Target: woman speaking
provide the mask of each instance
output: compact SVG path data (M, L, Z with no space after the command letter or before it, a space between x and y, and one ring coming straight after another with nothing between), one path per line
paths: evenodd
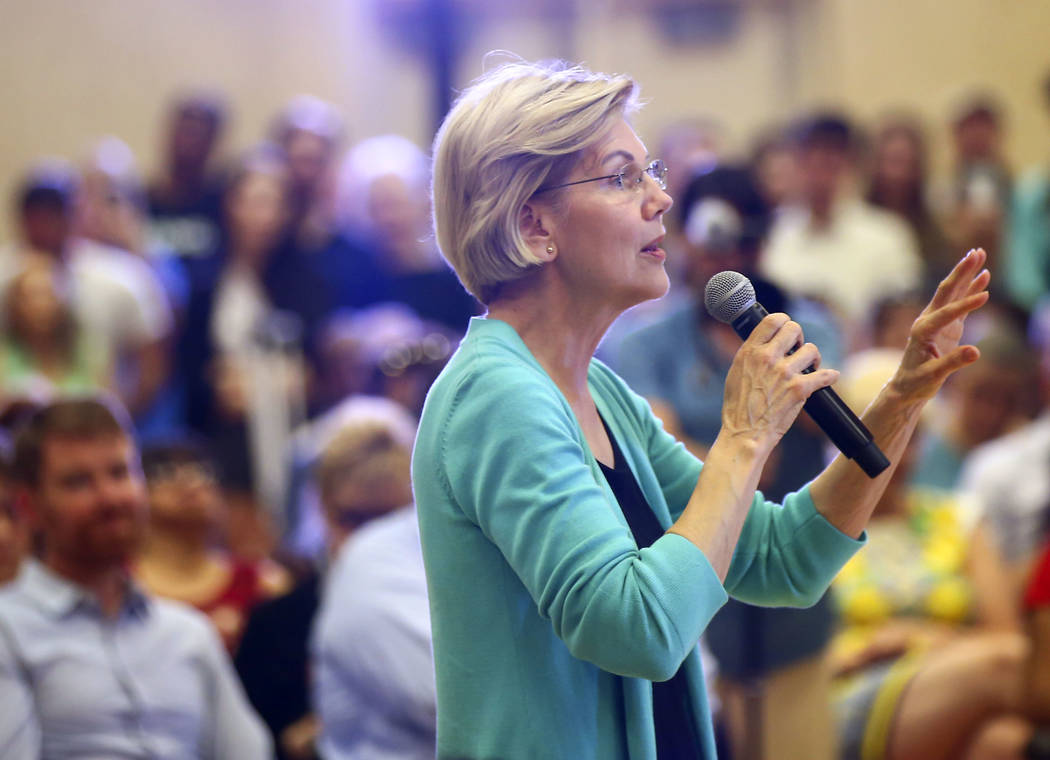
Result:
M630 79L559 66L512 63L488 73L464 92L446 118L435 140L433 196L437 243L467 289L488 307L486 317L473 319L460 347L430 391L419 428L412 466L431 604L438 707L438 753L441 758L508 759L715 758L697 640L728 595L756 604L805 606L818 599L840 567L861 546L864 526L894 467L873 480L841 455L808 486L773 505L755 491L764 462L812 392L836 381L837 371L819 368L818 348L802 341L801 328L784 314L771 314L758 325L737 353L726 382L721 431L703 464L666 433L645 402L592 355L606 330L622 311L667 292L662 218L673 202L664 189L667 167L649 155L628 121L638 106L636 85ZM973 251L960 261L915 323L901 365L862 418L893 465L897 462L925 404L948 375L978 358L976 347L959 345L964 317L987 299L983 251Z

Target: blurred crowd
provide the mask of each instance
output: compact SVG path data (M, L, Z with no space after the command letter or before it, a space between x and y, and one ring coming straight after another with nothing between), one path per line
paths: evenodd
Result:
M129 741L148 756L177 756L175 735L217 757L343 758L433 758L435 709L429 614L409 473L414 427L427 390L480 306L465 292L437 250L431 227L427 151L396 134L351 142L336 108L308 95L289 101L257 145L230 162L222 159L228 107L215 93L192 93L171 104L158 175L143 178L131 150L117 137L98 138L78 160L43 159L28 168L12 201L16 236L0 249L0 689L9 708L0 720L0 740L59 756L87 735L100 756ZM611 329L598 354L649 401L666 426L701 457L719 431L723 383L740 338L703 308L703 286L719 270L745 272L767 310L791 313L830 366L841 368L840 393L859 413L890 375L914 319L953 263L969 248L984 248L993 277L991 303L966 325L983 358L954 378L935 401L872 521L866 545L813 610L756 610L731 602L704 638L722 683L750 682L807 658L827 663L832 679L816 696L830 707L839 757L1050 757L1050 314L1050 165L1011 167L1002 153L1008 117L992 93L970 93L949 116L951 165L936 174L928 162L927 124L903 111L863 125L842 112L813 112L763 132L745 157L725 152L717 123L690 120L668 126L648 147L667 162L674 206L665 218L671 293L625 314ZM55 677L54 661L91 625L110 632L136 667L112 677L113 690L77 707L39 685ZM801 417L770 459L761 488L778 499L815 477L830 455L825 437ZM209 661L209 701L163 696L188 654L160 637L195 643L194 661ZM132 578L111 607L74 604L78 590L119 569ZM746 732L726 721L725 756L745 757ZM71 671L79 684L116 665L102 648L89 668ZM95 708L133 717L83 716ZM71 618L55 630L50 614Z

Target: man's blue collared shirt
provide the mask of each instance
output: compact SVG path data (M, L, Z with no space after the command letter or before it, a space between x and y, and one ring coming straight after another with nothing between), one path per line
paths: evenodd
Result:
M116 616L105 616L95 599L84 590L33 560L26 562L18 578L0 592L0 760L54 760L136 758L179 760L194 758L239 758L258 760L272 757L268 734L248 704L220 642L206 618L186 606L147 596L130 584L125 604Z

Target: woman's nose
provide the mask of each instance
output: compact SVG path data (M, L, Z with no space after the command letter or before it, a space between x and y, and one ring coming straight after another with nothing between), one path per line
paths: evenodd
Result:
M667 212L673 205L673 199L666 189L660 187L656 180L647 176L646 180L647 192L645 206L645 214L647 219L655 218Z

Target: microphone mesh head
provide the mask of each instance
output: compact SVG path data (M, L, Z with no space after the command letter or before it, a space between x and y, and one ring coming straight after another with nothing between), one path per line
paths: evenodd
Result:
M755 302L756 298L754 289L747 277L737 272L727 270L714 275L708 282L705 288L704 299L706 309L712 317L724 323L730 323Z

